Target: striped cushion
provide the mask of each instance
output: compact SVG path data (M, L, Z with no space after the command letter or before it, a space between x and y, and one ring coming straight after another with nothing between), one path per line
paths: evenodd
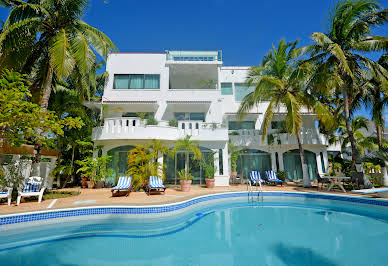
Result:
M6 192L0 192L0 194L9 194Z
M131 185L131 176L127 177L124 176L120 177L117 184L113 189L128 189Z
M250 176L251 180L253 185L260 183L258 182L262 183L265 181L263 180L262 180L259 172L257 171L251 171Z
M267 171L266 174L269 181L274 182L283 182L282 180L278 179L276 173L273 171Z
M24 190L25 193L35 192L39 192L40 187L41 183L42 182L35 182L29 183L31 182L27 183L26 184Z
M163 182L161 178L157 176L150 176L149 179L149 187L152 188L165 188L163 184Z

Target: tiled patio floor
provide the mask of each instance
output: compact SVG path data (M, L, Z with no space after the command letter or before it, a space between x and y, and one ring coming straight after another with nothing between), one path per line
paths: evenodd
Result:
M148 196L143 192L133 192L127 197L112 197L109 188L97 189L89 189L73 188L61 189L67 191L80 191L79 195L70 197L57 199L57 200L51 209L48 209L49 205L54 201L52 199L42 201L40 204L35 201L22 202L18 207L14 202L9 206L4 202L0 204L0 215L5 214L18 213L36 211L90 206L116 205L127 206L156 205L177 202L203 195L225 192L246 191L248 186L244 185L232 185L228 187L217 187L213 189L209 189L202 187L193 185L190 192L181 192L178 187L171 187L167 189L165 194L156 194ZM282 187L280 186L263 186L263 191L284 191L324 193L359 196L361 195L350 192L344 193L338 189L328 192L325 190L319 190L315 187L311 188L305 188L297 186L294 184L288 184ZM372 197L375 195L363 195L362 196Z

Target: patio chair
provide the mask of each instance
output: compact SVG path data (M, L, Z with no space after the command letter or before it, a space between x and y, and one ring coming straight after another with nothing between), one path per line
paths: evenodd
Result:
M14 189L10 188L4 188L0 186L0 199L3 198L7 198L8 200L8 206L10 206L11 202L12 194L12 190Z
M266 183L265 182L261 177L260 173L257 171L251 171L250 174L250 179L249 181L251 186L261 186L262 183Z
M112 195L112 197L116 195L116 194L120 194L120 192L127 192L125 196L128 196L132 190L131 181L131 176L127 177L125 176L121 176L118 181L116 186L111 189Z
M20 205L21 198L23 197L38 196L38 202L39 204L42 200L43 194L45 190L45 186L42 186L42 178L37 176L33 176L28 178L26 183L22 192L20 190L18 193L17 201L17 205Z
M317 189L318 190L319 190L319 186L321 183L321 189L323 189L324 184L330 184L330 181L326 178L322 178L318 172L316 172L317 182L318 182Z
M151 176L150 175L148 184L145 189L145 190L148 196L149 195L152 193L156 193L161 192L165 193L165 189L166 189L164 185L163 184L162 178L161 178L157 176Z
M266 175L267 179L268 182L274 184L274 185L281 184L282 187L284 181L277 178L277 176L275 172L271 170L268 171L266 171Z

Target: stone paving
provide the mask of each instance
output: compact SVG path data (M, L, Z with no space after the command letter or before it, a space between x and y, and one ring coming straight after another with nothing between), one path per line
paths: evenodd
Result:
M57 199L53 206L47 209L54 200L44 200L40 203L34 201L22 202L18 207L14 201L9 207L4 200L0 204L0 215L6 214L30 212L34 211L49 210L90 206L105 206L109 205L120 206L137 206L156 205L172 203L190 199L198 196L217 193L226 192L247 191L247 185L232 185L228 187L216 187L212 189L193 185L190 192L181 192L179 187L168 187L165 194L154 194L149 196L144 192L133 192L127 197L123 196L119 197L112 197L111 192L109 188L95 189L90 189L72 188L60 189L63 191L79 191L80 195ZM317 190L317 187L309 188L305 188L292 184L288 184L282 187L280 186L263 186L263 191L290 191L299 192L326 193L344 195L360 196L369 197L373 197L376 195L362 195L349 192L344 193L338 189L328 192L327 189Z

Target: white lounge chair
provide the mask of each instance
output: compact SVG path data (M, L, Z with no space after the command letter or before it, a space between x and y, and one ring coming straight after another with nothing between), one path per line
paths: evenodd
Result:
M377 196L384 198L388 198L388 187L384 187L380 188L373 188L369 189L353 190L350 192L366 194L377 193Z
M270 183L276 184L275 185L280 183L282 187L283 183L283 181L277 178L277 176L275 172L271 170L267 171L266 170L267 181Z
M41 177L34 176L36 177L29 177L22 192L19 191L18 194L19 194L17 198L17 205L21 204L20 203L21 197L39 196L38 202L39 203L41 202L45 188L45 186L42 186L42 181Z
M8 206L10 206L11 202L12 190L14 189L10 188L4 188L0 187L0 198L8 198Z
M161 192L165 193L165 189L166 189L164 185L163 186L163 182L162 178L161 178L157 176L150 176L148 185L147 185L145 190L148 195L149 195L154 192Z
M259 186L261 187L262 182L264 185L265 181L261 178L260 172L256 171L251 171L250 174L250 185L253 186Z
M128 196L132 189L131 182L131 176L127 177L125 176L121 176L118 181L117 185L111 189L112 195L113 197L116 193L119 194L119 192L123 191L127 192L126 196Z

